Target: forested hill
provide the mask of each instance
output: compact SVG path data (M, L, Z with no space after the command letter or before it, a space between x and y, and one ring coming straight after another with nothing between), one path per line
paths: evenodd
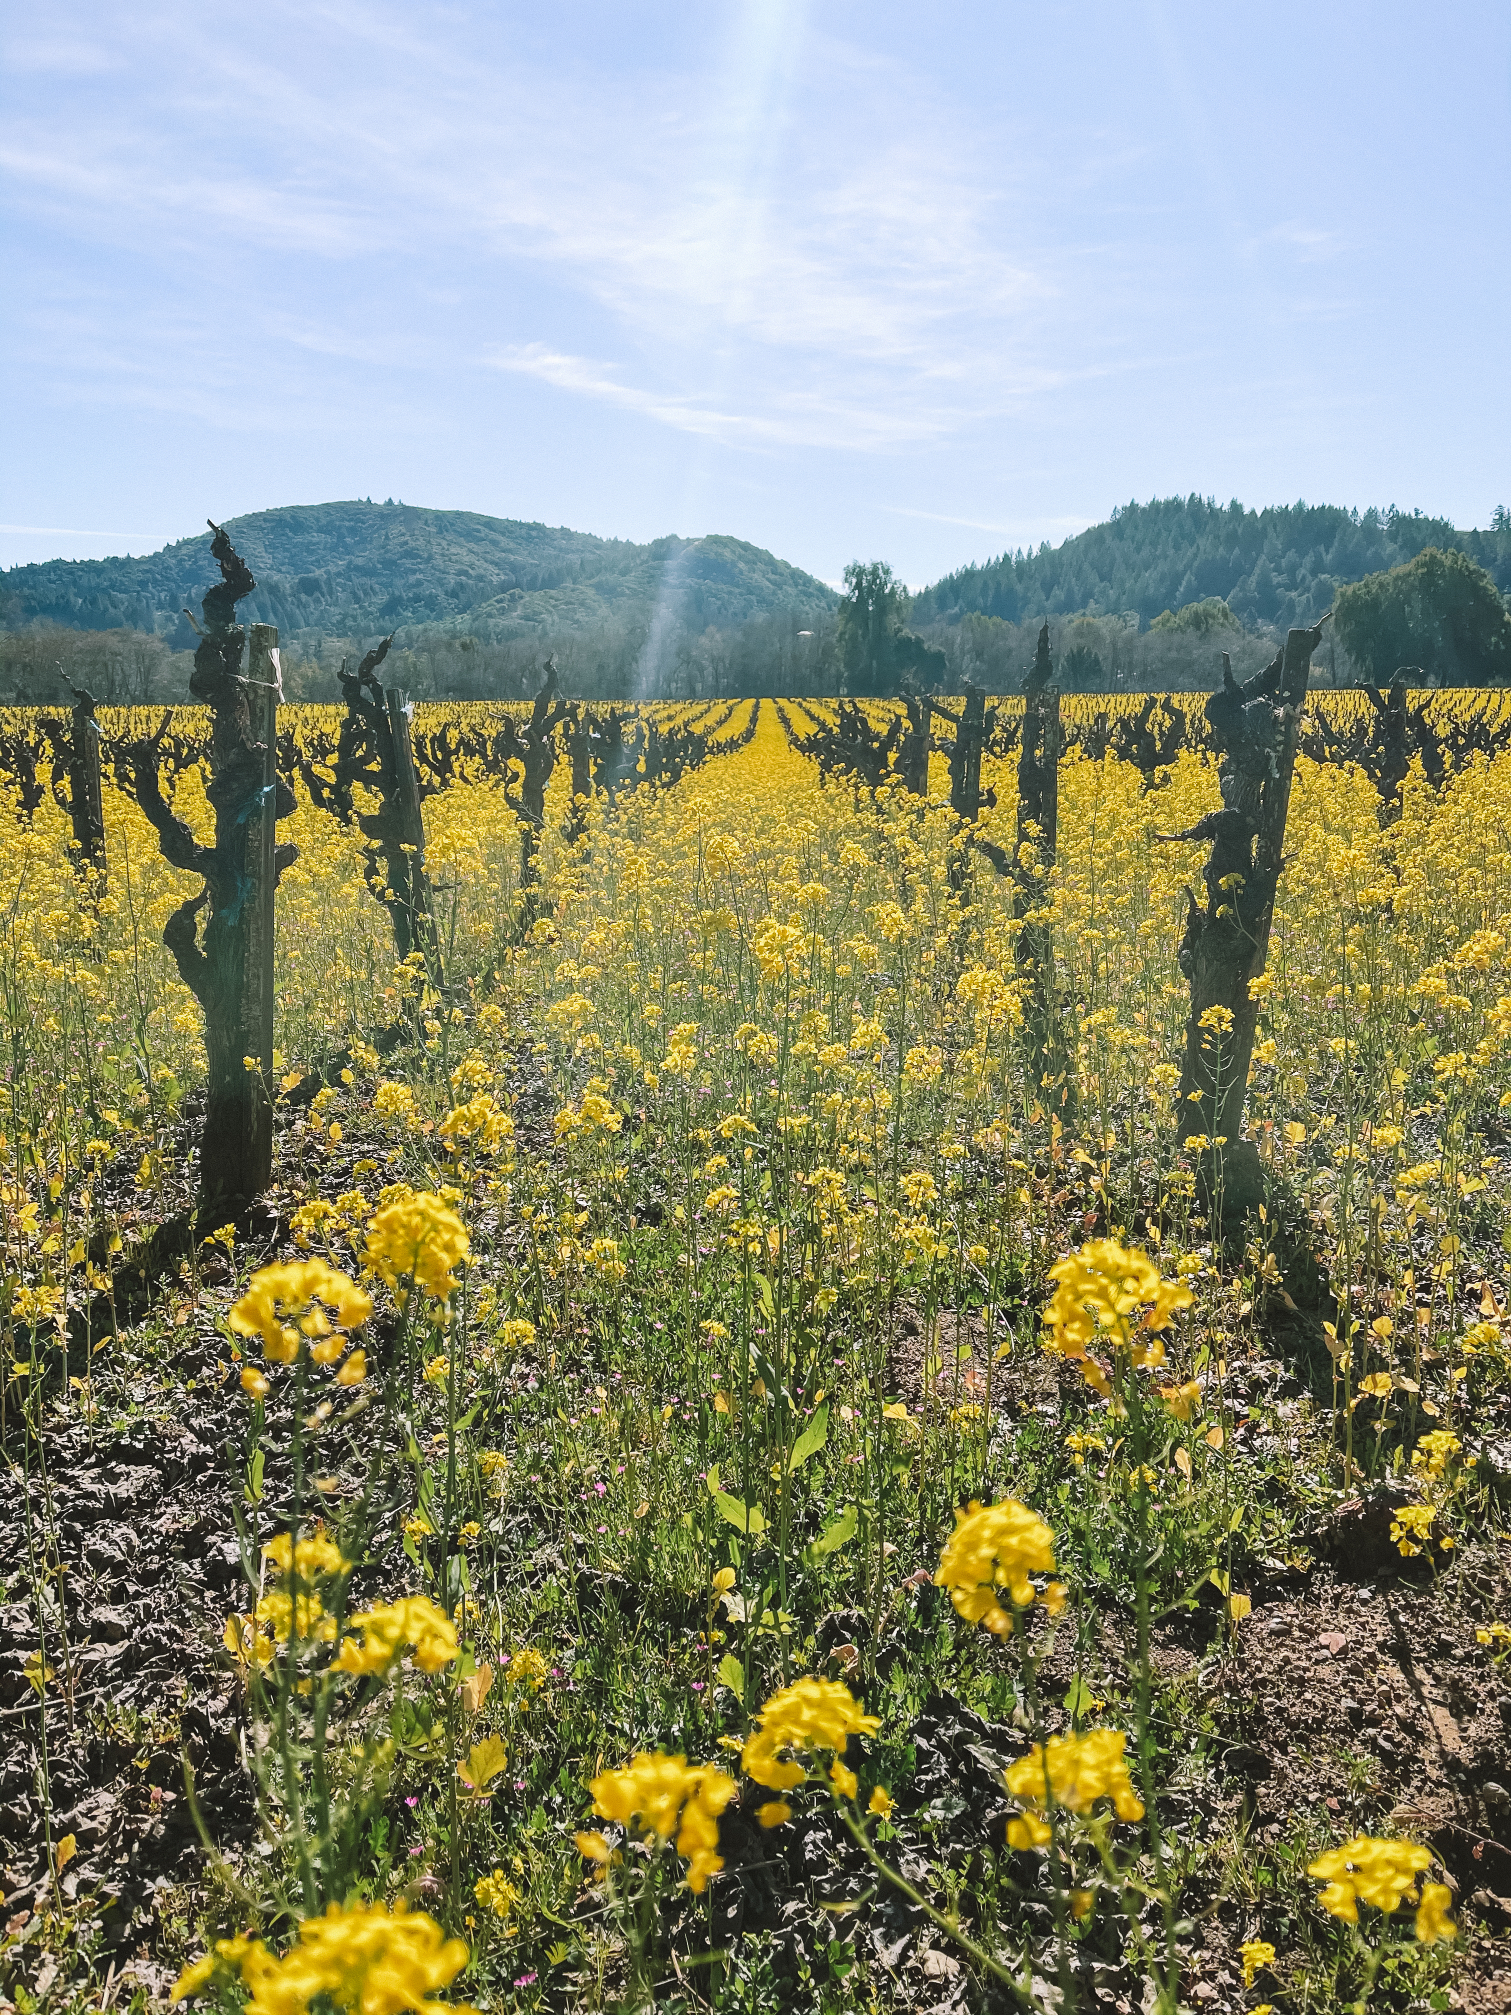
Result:
M229 520L230 536L259 579L257 593L239 608L242 620L275 622L285 635L356 635L419 626L489 639L598 630L614 617L643 621L660 609L680 628L734 628L753 617L787 612L812 619L835 606L833 590L764 550L730 537L665 538L643 545L466 512L356 501L274 509ZM194 609L216 577L208 530L146 556L89 561L54 561L0 570L0 628L52 623L83 630L133 629L172 638L175 649L192 648L193 639L180 610Z
M1511 594L1511 515L1498 509L1490 531L1458 531L1449 521L1399 512L1298 505L1255 511L1194 496L1127 504L1109 519L1051 549L1047 544L948 574L914 600L912 620L919 625L976 613L1015 623L1082 612L1139 618L1145 626L1162 612L1219 596L1243 623L1281 628L1313 620L1330 606L1338 587L1413 559L1424 547L1459 548L1491 573L1503 595Z

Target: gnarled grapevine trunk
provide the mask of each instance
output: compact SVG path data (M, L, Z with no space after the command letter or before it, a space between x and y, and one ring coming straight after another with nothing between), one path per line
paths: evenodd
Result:
M343 822L355 821L369 843L369 864L382 860L396 947L401 962L417 950L423 957L430 982L438 992L443 984L441 952L426 861L421 795L412 749L410 708L407 693L380 685L376 675L393 641L391 635L360 661L356 674L347 674L344 663L339 678L348 711L341 727L334 766L334 809ZM358 783L371 787L380 800L377 812L357 813L351 792Z
M1240 686L1223 658L1224 685L1205 708L1221 757L1222 808L1172 839L1209 841L1213 849L1204 873L1207 895L1205 907L1188 891L1189 912L1179 962L1192 990L1177 1105L1178 1138L1196 1142L1207 1171L1219 1170L1229 1206L1238 1209L1259 1198L1259 1175L1255 1151L1239 1142L1258 1008L1250 986L1264 971L1283 854L1285 828L1310 662L1321 635L1321 626L1290 630L1283 650L1267 668Z
M75 701L71 711L72 729L64 759L68 788L66 805L81 866L102 872L106 861L101 768L101 732L96 715L97 702L91 692L68 682ZM53 790L61 805L63 801L56 770Z
M1040 1090L1058 1090L1061 1108L1069 1102L1066 1056L1058 1009L1051 928L1048 916L1050 881L1056 858L1058 769L1062 745L1059 689L1051 684L1052 666L1047 621L1039 635L1035 664L1024 683L1025 702L1018 768L1018 803L1016 845L1012 866L1014 886L1013 915L1020 923L1014 961L1027 982L1027 1025L1031 1071Z
M528 729L519 740L516 753L523 772L518 795L511 794L506 782L504 790L505 800L522 822L520 884L524 914L532 922L536 912L536 891L539 881L538 851L545 824L544 813L546 792L556 761L555 730L567 714L567 703L557 701L558 677L555 659L547 659L545 683L535 697Z
M241 671L245 632L234 620L235 604L253 591L256 582L222 528L213 525L212 552L223 578L202 600L204 620L189 689L212 713L210 802L215 814L215 844L204 846L164 800L159 778L159 736L128 751L140 807L156 830L162 855L174 867L203 876L204 888L181 905L164 929L164 941L204 1013L208 1071L205 1120L200 1153L199 1212L201 1223L220 1221L238 1213L268 1185L272 1166L273 903L277 879L297 855L297 847L275 843L276 820L294 811L294 795L276 774L276 708L280 693L276 628L254 625L248 674Z

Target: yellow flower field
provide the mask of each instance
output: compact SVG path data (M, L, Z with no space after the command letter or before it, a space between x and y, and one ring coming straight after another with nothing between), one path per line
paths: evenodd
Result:
M974 835L949 810L946 753L933 754L928 798L824 776L801 745L831 701L645 709L658 734L710 738L675 783L571 800L571 762L555 762L531 883L511 768L488 753L517 708L419 708L424 831L440 951L398 958L379 854L299 787L277 906L274 1186L235 1224L190 1222L205 1064L201 1016L161 938L197 880L168 866L122 772L106 763L104 870L82 867L52 788L0 815L6 1061L3 1200L10 1694L30 1788L3 1841L12 1928L0 1975L38 2000L37 1950L84 1995L127 1948L109 1928L114 1841L156 1839L166 1902L131 1922L167 1988L281 2009L477 2007L902 2007L960 1971L1003 2004L1104 2006L1250 2008L1426 2005L1487 1978L1491 1865L1464 1862L1458 1836L1511 1853L1485 1781L1503 1730L1511 1377L1506 1250L1511 1107L1511 753L1472 753L1434 785L1417 760L1393 804L1359 767L1298 758L1245 1120L1269 1182L1264 1210L1223 1222L1172 1106L1191 999L1178 951L1207 848L1168 840L1220 804L1214 755L1189 742L1147 770L1086 738L1127 700L1070 702L1046 914L1064 1072L1035 1081L1013 885L973 841L1017 849L1017 761L1004 702ZM118 1440L149 1451L193 1430L200 1556L223 1544L229 1577L183 1582L181 1667L151 1703L96 1687L90 1618L128 1613L131 1567L96 1569L72 1482ZM212 830L201 727L182 709L174 809L203 838ZM129 1737L147 1757L107 1791L126 1818L87 1837L81 1785ZM328 765L341 710L288 708L285 751ZM1268 1664L1271 1625L1328 1646L1333 1676ZM183 1751L209 1848L162 1816L185 1791ZM1433 719L1491 718L1499 698L1442 694ZM1311 703L1342 733L1350 695ZM1450 1717L1457 1765L1427 1753Z

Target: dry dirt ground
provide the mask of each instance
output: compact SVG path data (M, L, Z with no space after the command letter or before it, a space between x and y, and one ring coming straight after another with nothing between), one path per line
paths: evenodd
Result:
M234 1852L255 1841L236 1678L220 1648L220 1626L241 1598L227 1468L222 1346L196 1319L175 1358L172 1409L128 1370L99 1372L95 1423L74 1416L46 1432L41 1450L61 1557L67 1644L52 1610L45 1762L36 1690L37 1614L18 1572L0 1622L0 1831L6 1996L64 1984L44 1938L48 1886L43 1768L54 1805L50 1839L75 1839L61 1885L106 2007L164 1995L192 1940L193 1886L204 1881L184 1762L217 1845ZM1253 1610L1227 1644L1219 1614L1197 1609L1159 1625L1153 1654L1162 1692L1201 1734L1162 1794L1162 1817L1194 1867L1183 1894L1183 1995L1190 2006L1222 2012L1250 2007L1236 1950L1245 1937L1285 1938L1266 1879L1296 1842L1391 1827L1428 1843L1450 1874L1466 1945L1456 2005L1476 2015L1511 2009L1511 1687L1473 1635L1477 1618L1511 1615L1506 1559L1470 1549L1439 1582L1414 1573L1388 1542L1389 1503L1363 1499L1332 1508L1309 1531L1308 1564L1253 1578ZM912 1910L884 1892L847 1916L827 1907L875 1887L832 1821L819 1818L766 1835L732 1807L722 1843L733 1879L715 1884L716 1932L767 1929L778 1973L815 1965L840 1942L863 1940L894 1981L895 2005L944 2010L972 2005L970 1977ZM927 1700L908 1734L913 1767L897 1787L904 1873L924 1874L908 1831L937 1867L968 1870L972 1856L1000 1847L1008 1805L1001 1772L1027 1745L1024 1726L986 1720L944 1690ZM1027 1352L993 1368L993 1403L1008 1420L1056 1420L1073 1387L1052 1361ZM1115 1952L1087 1944L1080 1959L1086 2006L1135 2015L1143 1989ZM960 1401L986 1392L986 1352L978 1324L946 1318L939 1335ZM924 1404L924 1326L905 1312L894 1357L895 1387L912 1409ZM883 1656L901 1657L938 1623L940 1592L924 1584L911 1591ZM1098 1651L1109 1686L1128 1683L1132 1620L1115 1612L1104 1619ZM13 1566L29 1556L27 1501L15 1489L0 1496L0 1551ZM1043 1662L1044 1697L1059 1700L1073 1673L1063 1646ZM823 1652L845 1639L852 1621L841 1612L819 1630ZM1048 1928L1048 1905L1025 1895L1022 1928Z

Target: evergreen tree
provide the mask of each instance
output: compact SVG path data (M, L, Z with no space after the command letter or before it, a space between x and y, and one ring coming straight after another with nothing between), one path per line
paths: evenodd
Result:
M1511 618L1489 573L1462 553L1429 547L1404 565L1365 578L1339 592L1335 609L1339 641L1378 684L1402 668L1417 668L1440 685L1478 685L1511 680Z

